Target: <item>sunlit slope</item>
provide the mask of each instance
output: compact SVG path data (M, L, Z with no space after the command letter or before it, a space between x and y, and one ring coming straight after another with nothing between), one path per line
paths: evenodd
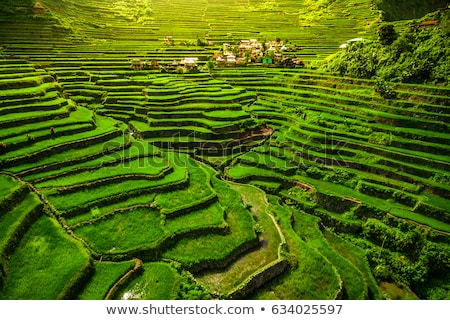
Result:
M335 195L348 196L346 210L371 201L363 195L393 201L392 205L373 202L374 206L400 217L408 219L407 211L411 211L410 219L449 233L448 218L448 197L450 190L447 179L448 175L450 150L448 144L449 129L448 124L449 93L447 88L404 85L397 85L398 99L386 100L373 95L372 82L360 80L356 83L343 78L317 72L274 72L270 74L248 69L238 73L218 72L217 77L239 86L247 86L248 90L258 92L258 99L249 110L260 118L264 118L277 131L265 145L254 149L242 156L227 170L230 176L242 181L261 180L272 175L280 187L285 180L295 185L297 180L315 185L314 180L326 180L328 184L317 183L331 191L333 184L345 185L359 192L363 198L358 200L358 195L341 186L334 191ZM338 209L317 197L313 200L337 213L344 213L346 205L340 204ZM429 213L431 219L426 219L426 207L442 212L435 215ZM252 165L262 169L251 172ZM298 176L298 169L305 171ZM421 219L417 213L425 214Z
M176 43L196 43L197 38L209 40L220 46L224 42L234 42L244 39L254 38L262 40L281 39L300 46L305 57L322 57L333 52L343 41L357 37L371 37L373 33L368 31L368 26L376 19L377 14L372 7L372 1L300 1L286 0L282 1L242 0L227 1L209 0L196 1L178 0L151 1L145 0L118 1L100 0L95 2L84 0L77 1L69 0L54 1L50 0L41 1L59 17L62 24L72 29L80 38L96 40L97 45L106 45L112 41L115 42L115 51L123 45L132 50L146 50L161 46L166 36L172 36Z
M192 272L219 266L224 267L236 260L238 256L258 247L258 239L253 227L255 222L241 201L238 193L230 189L226 183L218 180L215 172L183 153L163 152L151 144L133 137L145 134L108 115L97 113L94 105L81 106L65 97L57 80L45 71L23 60L2 60L0 88L2 96L0 120L2 124L0 159L1 170L13 175L14 179L4 177L2 207L5 211L1 220L4 225L2 253L2 284L10 298L25 298L25 290L40 281L35 277L30 277L27 284L14 290L12 288L22 269L13 262L8 269L9 254L16 251L20 260L31 258L28 240L21 246L18 242L36 220L36 212L41 214L41 203L35 194L26 195L28 188L34 190L45 202L45 212L58 222L62 232L67 231L76 245L69 250L80 250L80 264L73 268L83 268L82 274L73 281L79 291L92 274L92 265L82 266L82 257L88 253L90 259L125 261L137 257L144 261L156 261L166 254ZM60 287L49 289L42 298L65 297ZM251 117L237 104L237 123ZM150 120L136 118L135 122L150 128ZM197 247L205 242L207 238L211 253ZM186 251L177 249L181 242L193 253L186 256ZM42 222L37 233L50 228L47 222ZM30 290L28 297L39 298L39 292ZM22 200L32 203L14 206L12 202ZM195 121L184 130L195 132ZM203 110L199 119L198 130L202 130ZM205 117L214 117L214 112L205 111ZM62 268L66 265L62 262L54 268ZM116 108L106 103L105 108ZM237 96L242 92L230 91ZM145 104L139 107L145 111ZM256 272L258 267L249 271Z
M277 202L288 204L304 212L320 218L320 223L340 233L347 233L346 237L364 248L371 265L377 268L390 268L389 276L407 282L415 291L435 297L447 297L446 275L440 283L434 266L447 275L448 267L445 258L436 264L425 257L437 247L448 257L447 243L450 230L449 200L450 188L448 177L450 159L448 118L450 101L448 87L396 84L397 99L383 99L374 94L372 81L357 79L347 79L334 75L311 71L295 72L242 69L238 72L218 71L216 77L257 93L258 99L249 109L252 114L265 121L275 132L266 143L237 158L223 170L231 180L255 185L282 198ZM326 243L336 249L333 238L323 234L328 239L324 243L320 236L310 235L313 218L297 214L294 209L290 220L294 230L302 239L331 259L343 278L343 284L347 293L357 294L358 288L353 280L357 277L347 266L328 251ZM402 269L394 269L399 260L398 254L408 258L400 264L409 265L414 271L407 276ZM286 284L273 283L269 289L282 292L286 289ZM421 286L425 278L438 286L434 288ZM419 276L419 271L422 266L427 270Z
M37 13L18 8L21 14L0 16L0 179L1 266L0 297L19 299L26 297L46 299L74 297L101 299L113 297L210 298L313 299L381 299L381 288L397 285L425 299L448 299L450 210L449 88L429 85L391 84L397 95L395 99L384 99L374 91L374 81L341 77L312 69L242 68L216 68L195 73L164 73L157 70L132 70L131 58L167 63L190 55L199 57L201 67L224 42L236 42L243 38L274 39L279 37L303 48L297 53L307 60L321 60L349 38L372 35L365 28L375 16L368 1L198 1L42 1L47 10ZM29 271L40 268L50 258L52 274L48 278ZM197 37L214 41L214 46L195 46ZM42 293L39 288L45 279L55 284ZM164 46L164 37L173 36L175 46ZM144 292L142 283L152 283L151 291Z

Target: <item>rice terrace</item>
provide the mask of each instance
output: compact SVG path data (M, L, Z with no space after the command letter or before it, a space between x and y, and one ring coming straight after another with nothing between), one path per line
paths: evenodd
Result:
M0 300L109 299L286 299L420 299L435 300L450 299L450 8L448 1L389 0L1 0L0 13Z

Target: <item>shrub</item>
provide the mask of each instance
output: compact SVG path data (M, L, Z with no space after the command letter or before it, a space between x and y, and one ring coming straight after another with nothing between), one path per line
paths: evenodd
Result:
M384 80L379 78L377 79L376 79L374 87L375 92L379 94L382 97L386 99L391 99L396 97L396 92L395 92L393 87Z
M394 25L390 24L382 24L377 31L380 43L384 45L389 45L393 43L397 38L397 34L395 30Z
M314 166L311 166L306 170L306 174L311 177L315 179L322 179L322 178L324 174L320 169Z
M202 286L194 281L189 275L182 271L180 282L180 287L177 299L184 300L210 300L212 297L210 293Z
M326 65L327 70L338 73L342 76L349 76L363 78L380 77L387 81L396 81L416 83L435 82L446 84L450 78L450 67L448 61L450 41L443 28L436 27L429 29L423 29L413 28L405 30L395 39L394 31L389 31L390 27L384 27L379 41L361 41L352 43L343 50L329 59ZM393 91L379 83L380 93L388 96Z
M263 233L264 231L264 229L262 225L258 223L256 223L253 228L254 228L255 233L259 235Z
M384 132L374 132L369 135L368 142L384 146L391 145L392 141L392 135Z

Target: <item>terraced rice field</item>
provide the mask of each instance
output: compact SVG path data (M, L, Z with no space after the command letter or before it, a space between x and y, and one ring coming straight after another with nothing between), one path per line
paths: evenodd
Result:
M450 88L445 86L393 84L398 98L386 100L375 94L371 80L345 78L310 67L335 51L343 41L359 36L374 37L371 25L377 16L369 1L335 1L323 6L313 1L229 1L201 0L193 4L184 0L148 1L63 1L42 0L47 11L23 16L0 16L0 256L0 299L200 299L225 298L290 299L380 299L390 294L383 289L389 284L422 299L449 299L450 213ZM160 64L195 55L201 67L222 44L246 38L272 39L280 37L302 48L297 54L309 63L305 69L250 67L216 68L209 72L179 74L130 69L130 59L157 60ZM210 46L195 46L197 37L215 42ZM163 46L167 35L177 40L175 46ZM31 1L24 0L18 5L29 6ZM178 20L180 9L187 17ZM53 283L42 292L43 283Z

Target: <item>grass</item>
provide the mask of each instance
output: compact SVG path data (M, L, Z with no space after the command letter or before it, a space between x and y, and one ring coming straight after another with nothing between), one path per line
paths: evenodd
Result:
M120 294L121 299L134 300L172 300L176 298L180 283L180 277L176 270L166 263L158 262L153 262L151 263L144 263L144 270L143 274L131 282Z
M6 249L11 246L11 241L17 242L26 230L25 228L34 222L30 216L33 214L40 204L38 196L33 193L27 193L24 199L16 204L11 210L1 215L0 216L0 229L3 231L0 235L0 251L3 255Z
M413 292L408 289L401 288L395 284L393 283L385 282L381 282L380 285L382 292L388 296L390 300L418 300L418 298Z
M84 300L103 300L108 292L112 284L114 283L129 270L133 268L135 263L134 261L110 262L107 261L103 262L95 262L95 271L91 278L82 291L77 297L77 299Z
M77 215L66 219L67 223L72 226L94 219L98 218L101 216L109 214L118 209L122 209L132 207L138 205L149 205L153 203L155 198L156 194L152 193L140 195L134 196L130 196L125 200L117 202L113 202L102 206L95 206L91 208L86 213Z
M278 203L278 198L273 196L269 196L270 210L275 216L286 239L287 247L287 251L283 254L289 254L291 262L295 267L284 274L268 283L253 296L257 299L272 299L289 300L298 299L302 300L307 299L333 299L339 290L340 284L340 278L335 267L322 255L315 249L310 246L297 235L292 228L290 221L291 209Z
M203 114L207 117L222 119L228 119L241 118L248 117L248 113L244 111L226 110L213 110L215 111L206 112Z
M428 240L447 243L448 224L418 212L447 212L449 207L448 86L394 83L397 99L383 99L374 92L372 80L344 78L314 68L346 40L357 37L375 38L378 13L370 8L373 1L261 1L235 0L232 5L205 0L197 1L195 11L186 0L121 2L80 0L75 5L70 1L41 0L54 20L44 18L15 20L1 15L1 21L0 104L0 142L0 168L16 173L44 195L64 223L97 251L115 259L125 259L165 242L163 257L179 261L181 272L192 270L209 289L228 293L249 275L278 257L279 237L266 211L275 216L286 239L281 254L291 268L268 283L251 297L266 299L334 299L342 284L348 299L383 298L366 259L365 250L372 240L354 230L369 217L387 218L394 224L422 229ZM25 292L19 273L39 288L45 280L56 286L41 293L44 298L61 295L63 280L70 284L76 269L85 271L86 250L76 245L63 252L59 248L73 241L55 222L51 232L32 229L43 224L39 221L29 230L43 237L61 231L52 245L36 240L36 249L43 250L42 256L26 255L31 266L18 265L17 256L29 252L19 242L26 230L15 238L24 218L41 201L30 193L11 210L0 214L1 238L14 253L2 295L16 290L10 281L18 281L17 291ZM302 48L285 55L302 57L308 67L295 69L254 67L214 68L211 73L177 74L130 70L129 65L133 57L162 64L197 55L202 66L225 42L233 44L248 38L267 40L282 39L289 48L294 45ZM160 262L144 264L145 274L126 290L131 298L170 299L177 297L178 275L171 265ZM101 299L108 288L125 272L129 262L96 262L96 272L80 297ZM446 297L445 276L426 279L427 287L417 294L422 298ZM275 130L270 140L260 146L264 139L245 141L251 120ZM162 170L155 162L161 159L174 169L154 180L133 180L130 174L143 174L152 177ZM19 184L0 174L0 198L15 193ZM218 176L255 185L272 194L268 206L261 190L220 180ZM215 42L205 47L185 44L198 38ZM217 173L186 154L191 154L221 170ZM351 232L356 246L340 238L339 233ZM174 36L175 46L163 45L166 35ZM43 274L43 258L50 262L49 274ZM415 200L440 208L415 207ZM391 297L400 296L391 285L382 288L394 293ZM363 185L373 187L372 191L360 192ZM37 288L32 287L29 294L37 296ZM221 156L211 156L218 146ZM35 270L44 279L32 278ZM137 130L133 136L128 136L128 129ZM50 126L60 135L50 135ZM186 153L177 157L173 149ZM50 255L57 251L61 261ZM152 145L170 148L162 151ZM27 133L36 138L28 142ZM301 208L314 216L297 211Z
M286 175L290 175L298 167L290 163L283 159L281 159L270 153L262 153L254 151L250 151L239 157L239 159L245 163L253 164L257 166L260 165L268 169L283 173Z
M92 207L96 206L96 202L105 198L112 198L126 194L138 193L143 191L150 192L155 188L179 184L186 180L187 174L185 170L186 169L174 167L174 171L157 180L126 180L119 182L111 183L107 185L93 187L85 190L77 190L68 194L60 195L56 194L54 190L48 189L42 191L52 202L59 210L66 210L84 205L88 205Z
M2 90L2 96L9 98L9 99L14 98L26 97L43 95L45 94L47 90L54 88L54 84L50 82L45 82L47 83L43 83L36 86L24 87L26 88L12 89Z
M64 117L67 113L68 111L66 106L60 106L58 109L45 111L39 110L31 111L33 110L28 110L25 112L21 112L19 117L16 113L5 114L7 115L2 115L0 124L3 126L9 122L15 121L19 123L21 122L25 122L30 118L34 118L38 119L43 116L48 116L56 118L57 117Z
M0 198L3 198L7 196L11 193L16 189L20 187L17 182L16 180L15 180L11 177L7 175L1 174L0 177Z
M81 133L75 134L69 137L64 136L53 139L48 139L41 141L36 142L28 147L19 149L0 156L0 160L11 159L17 157L23 157L23 153L29 154L33 154L47 149L48 148L53 148L58 145L78 142L86 139L101 135L106 133L115 131L118 129L114 127L116 121L111 119L98 116L97 119L97 125L98 127L94 130Z
M348 299L352 300L359 299L361 300L367 298L367 284L361 271L356 268L352 263L333 249L326 240L323 234L319 229L319 218L299 212L294 212L294 219L293 228L298 235L300 237L310 246L314 248L335 266L342 279L344 288Z
M78 151L73 149L67 152L62 152L50 158L59 158L62 154L67 156L76 154L80 154L84 151L81 158L66 158L66 166L57 166L52 167L52 163L42 164L42 168L47 165L47 170L39 170L40 162L37 163L36 170L31 169L31 171L20 172L20 176L24 176L25 180L37 182L43 180L51 179L60 176L64 176L73 172L88 171L108 165L112 167L121 165L125 168L129 166L127 159L131 159L139 157L147 160L144 164L148 165L155 161L157 157L151 158L158 151L151 145L141 143L133 140L131 145L124 145L126 137L122 136L107 141L97 145L84 148ZM161 160L154 165L161 165L165 162ZM33 174L34 170L39 172Z
M121 135L117 137L113 137L107 141L98 142L85 145L75 146L68 150L63 150L49 157L43 157L32 164L28 163L21 164L12 168L11 171L19 173L24 176L39 170L39 168L53 166L57 167L61 162L69 166L71 161L76 162L86 162L89 157L94 155L98 158L105 155L106 159L102 159L102 162L105 162L117 159L116 154L120 154L119 150L123 149L124 155L127 155L126 147L125 145L126 141L124 136ZM113 152L115 153L112 155L107 153Z
M450 234L450 225L447 223L425 216L425 215L409 211L398 208L394 208L389 212L394 216L402 219L406 219L412 221L416 223L430 227L433 229L445 232Z
M238 163L226 171L229 176L233 179L240 180L248 178L260 177L264 177L271 178L283 181L287 179L284 175L267 169L259 168L246 164Z
M368 290L368 294L367 298L377 300L381 299L381 293L380 288L370 269L370 267L365 257L365 253L362 249L343 239L329 230L325 230L324 236L329 245L343 257L346 259L361 272L364 278L367 285Z
M147 247L152 247L166 235L161 225L161 219L160 215L157 211L146 208L127 209L125 212L118 212L110 217L98 221L75 229L75 233L80 237L86 240L95 251L102 253L120 253Z
M230 233L226 235L217 235L211 234L181 239L174 247L162 254L164 258L172 259L180 262L188 268L196 265L202 261L219 262L233 254L233 251L248 241L256 240L256 235L253 228L254 221L247 210L244 207L240 198L239 194L224 182L213 176L211 178L212 186L217 190L219 202L225 209L226 219L230 229Z
M149 179L163 173L164 170L168 168L168 163L162 159L157 157L144 157L142 158L135 159L128 161L122 160L124 161L112 165L108 165L79 173L75 173L67 176L45 181L45 182L35 184L38 188L70 186L92 182L103 179L113 178L118 176L122 176L124 177L134 175L140 175L143 179L147 175Z
M76 132L84 131L88 131L93 129L92 123L85 123L83 124L69 124L65 126L58 126L56 130L57 130L59 136L63 135L65 136L70 135ZM50 129L52 125L41 130L37 130L27 133L28 134L32 135L33 138L41 140L44 139L51 139L55 136L52 134ZM26 134L21 134L21 135L9 138L10 139L4 139L3 141L8 147L12 146L17 147L15 146L19 144L30 143Z
M155 204L163 211L167 213L177 210L179 208L183 208L192 203L194 203L209 196L214 192L210 185L210 177L208 172L204 170L203 165L186 155L178 154L179 160L185 167L185 168L189 173L189 186L181 190L172 191L159 194L156 199Z
M218 202L214 202L214 203L202 209L195 210L191 210L186 214L173 218L165 220L164 228L168 233L173 234L179 234L206 228L211 228L226 227L227 224L224 218L224 210Z
M25 235L16 249L9 263L10 272L7 277L3 287L0 293L0 299L23 300L33 300L37 299L46 300L52 300L56 299L68 283L76 278L78 273L89 267L90 263L89 254L83 246L65 233L61 228L56 221L44 215L35 223Z
M252 215L262 231L259 236L260 246L258 249L252 251L239 259L227 268L218 272L208 272L195 276L199 281L211 291L224 293L229 292L237 285L244 281L248 277L259 269L279 258L279 247L281 243L281 239L277 227L267 211L268 204L264 192L252 186L234 184L230 184L231 188L239 192L245 205L250 206Z
M251 180L250 179L249 183L264 190L278 190L281 186L282 184L278 182L267 181Z

